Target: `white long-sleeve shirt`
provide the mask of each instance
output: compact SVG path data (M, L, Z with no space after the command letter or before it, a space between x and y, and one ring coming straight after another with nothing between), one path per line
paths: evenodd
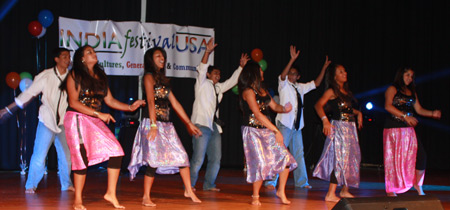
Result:
M21 108L23 108L23 105L36 96L42 93L41 100L42 104L39 109L39 121L43 123L48 128L52 131L56 133L60 133L61 129L57 126L63 125L64 117L66 110L68 106L67 97L67 93L63 91L60 98L61 91L59 87L61 83L60 79L63 81L68 74L68 70L64 75L60 75L57 67L47 69L43 71L35 77L33 82L30 87L23 92L17 97L15 99L16 104ZM59 125L57 125L56 118L56 111L58 103L58 100L60 100L59 108L59 112L60 120ZM56 75L54 69L56 69Z
M201 63L197 68L198 74L196 78L195 89L195 97L191 119L194 124L199 124L208 127L213 130L214 113L216 109L216 90L218 94L218 102L222 101L223 93L227 91L236 85L238 81L239 76L242 70L240 66L234 72L230 78L225 81L221 83L216 83L214 88L213 80L207 79L206 75L208 66L208 64ZM222 131L221 127L217 125L220 134ZM216 117L219 117L219 111L217 111Z
M301 111L301 119L299 129L301 130L304 126L304 119L303 108L300 110L298 110L298 103L296 94L296 90L299 93L304 104L304 95L310 91L316 88L314 80L307 83L296 83L298 82L292 83L290 82L287 77L283 80L281 80L281 76L278 77L279 83L278 90L280 98L280 105L284 105L289 102L292 104L292 111L285 113L278 113L275 120L281 122L285 126L289 128L294 129L294 122L297 115L297 111Z

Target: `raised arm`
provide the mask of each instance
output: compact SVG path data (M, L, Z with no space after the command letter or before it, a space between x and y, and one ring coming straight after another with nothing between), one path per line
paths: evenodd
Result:
M239 67L233 72L232 76L225 81L216 85L219 85L220 87L220 91L223 93L227 91L236 85L238 81L239 76L242 71L243 68L250 59L248 55L246 53L242 53L240 59L239 63L240 63Z
M416 101L414 105L414 108L417 113L422 116L428 117L436 119L440 119L441 117L441 111L439 110L428 110L424 108L420 105L419 99L418 98L416 93Z
M291 58L286 66L283 70L281 74L280 75L281 80L283 81L285 80L287 75L293 64L298 57L300 53L300 51L297 51L295 46L291 45L290 48L290 54Z
M416 118L412 116L409 116L405 114L396 108L392 105L394 97L397 92L396 88L393 86L389 86L385 93L385 110L389 112L391 114L397 117L402 118L403 118L406 123L410 126L416 126L418 122Z
M202 134L202 133L190 120L181 104L178 101L172 92L170 92L169 95L169 100L173 108L178 116L182 121L185 125L190 135L199 136L203 135Z
M318 76L314 81L316 87L320 86L321 83L325 74L325 72L331 62L332 61L328 60L328 56L326 56L326 59L322 67L321 71Z
M242 92L243 101L244 99L247 103L250 109L255 116L258 121L260 122L267 128L275 133L276 140L280 145L283 144L283 137L276 126L273 124L271 122L265 115L260 112L259 107L256 101L256 96L252 89L247 89ZM275 103L271 101L270 103Z
M331 125L327 117L323 108L328 101L334 97L335 97L333 92L332 89L327 89L322 96L317 102L315 105L315 109L318 115L321 119L323 124L323 132L327 137L331 132Z

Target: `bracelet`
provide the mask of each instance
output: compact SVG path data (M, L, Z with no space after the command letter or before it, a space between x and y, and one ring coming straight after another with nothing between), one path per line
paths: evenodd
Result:
M406 118L407 114L404 114L401 116L404 120Z
M149 126L152 128L157 128L157 124L155 123L153 123Z
M94 115L97 117L99 116L99 113L96 111L94 111L93 114Z
M322 122L324 119L328 119L327 118L326 114L325 116L321 117Z
M132 111L131 106L132 105L128 105L129 110Z
M14 115L13 114L10 109L6 106L5 107L5 108L10 115Z
M276 134L280 131L276 129L272 132L274 132Z

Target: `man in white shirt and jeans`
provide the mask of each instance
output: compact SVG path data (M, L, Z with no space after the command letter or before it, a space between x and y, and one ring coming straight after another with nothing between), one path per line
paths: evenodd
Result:
M34 144L33 153L30 161L29 172L25 187L25 193L34 193L45 172L45 163L48 151L53 142L57 151L59 175L62 191L75 191L70 177L71 171L71 165L70 152L66 140L63 123L66 110L68 105L67 98L67 93L59 89L61 82L65 79L68 74L68 67L70 63L70 54L68 49L62 48L56 48L53 53L56 66L43 71L35 77L31 86L15 98L15 102L0 110L0 119L3 120L13 116L13 113L19 108L23 109L33 98L42 93L41 100L42 104L39 109L39 121L36 132L36 136Z
M207 42L206 50L202 58L201 62L197 68L198 72L195 85L195 98L191 120L202 132L203 136L194 136L192 140L193 142L193 155L190 162L190 172L192 187L194 187L198 179L198 174L205 158L205 153L208 157L208 161L203 186L203 190L212 191L221 191L216 187L215 182L220 167L221 153L221 137L222 129L220 124L218 107L223 97L223 93L227 91L237 84L238 79L243 67L249 59L247 54L242 54L240 60L240 66L234 72L230 78L224 82L219 83L220 77L220 70L213 66L208 66L208 60L209 56L217 45L212 38Z
M304 159L303 142L301 129L304 127L303 106L303 99L305 94L319 86L323 79L325 71L330 63L327 57L319 75L316 79L307 83L299 83L296 81L300 79L299 71L295 68L292 67L292 65L299 55L300 51L296 51L295 46L290 46L290 51L291 59L278 78L279 82L278 90L280 98L280 104L291 103L293 108L291 112L277 114L276 119L276 124L284 138L284 143L289 149L299 166L294 171L294 179L295 187L298 187L310 189L311 187L308 182L307 172ZM275 189L278 176L271 180L265 182L265 186L270 189Z

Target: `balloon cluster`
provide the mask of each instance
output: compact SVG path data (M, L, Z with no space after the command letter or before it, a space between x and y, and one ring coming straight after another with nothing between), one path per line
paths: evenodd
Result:
M38 15L38 21L35 20L30 22L28 26L28 30L31 35L39 39L40 38L44 36L46 32L46 28L48 28L53 22L54 18L52 12L48 10L44 9L45 10L41 10Z
M27 72L23 72L19 74L15 72L11 72L7 74L6 78L6 82L9 87L15 90L18 86L22 92L24 91L31 86L32 82L32 76L31 74Z

